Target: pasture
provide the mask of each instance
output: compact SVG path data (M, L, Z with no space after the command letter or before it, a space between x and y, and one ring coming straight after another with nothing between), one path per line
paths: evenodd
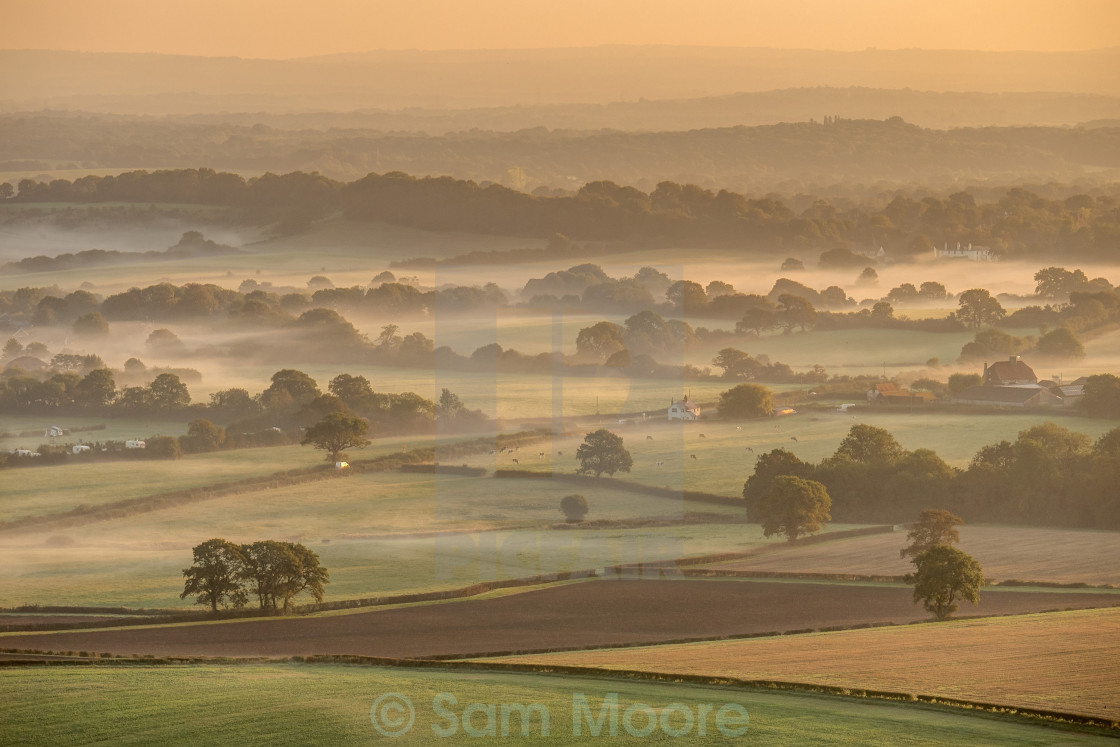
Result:
M214 536L244 543L267 538L303 542L318 553L332 574L328 600L462 586L496 578L513 578L623 563L740 550L767 542L758 526L744 524L738 507L703 504L613 490L608 479L592 489L546 480L517 480L383 472L354 474L318 482L257 490L71 528L8 534L0 550L0 560L8 570L0 597L0 607L34 603L156 607L189 606L177 596L182 587L181 569L190 564L192 546ZM582 492L591 504L590 520L681 522L687 512L706 512L689 524L591 529L550 529L563 522L559 499L571 492ZM280 458L297 446L277 448ZM308 460L319 453L306 450Z
M1101 530L1073 530L1021 527L965 526L959 529L961 540L959 547L979 561L988 583L1004 580L1120 585L1120 533ZM903 575L914 570L908 559L899 558L899 550L907 544L904 531L888 534L842 538L822 544L790 547L756 557L710 564L704 567L729 570L874 575Z
M877 689L1066 712L1120 720L1120 680L1114 675L1120 660L1120 608L1047 613L757 639L507 657L504 661L593 667L754 679L768 679L853 688Z
M602 426L621 436L634 461L631 473L618 476L654 486L703 491L730 496L740 496L745 480L752 474L758 455L782 447L805 461L818 462L834 453L853 425L863 423L889 430L905 449L930 448L953 467L966 467L979 448L1005 440L1013 441L1021 430L1049 421L1096 439L1116 426L1115 421L1070 417L1056 418L1045 413L970 414L963 412L912 412L891 408L864 408L858 412L840 413L801 406L797 415L741 421L667 422L660 413L648 420L621 424L604 419L586 419L578 430L513 454L481 455L465 461L479 466L572 472L579 466L574 454L586 433Z
M908 744L1047 745L1059 738L1066 744L1093 744L1104 740L1100 732L1061 730L1009 717L980 716L954 710L822 695L652 683L586 677L293 663L197 664L175 666L25 667L0 669L0 715L5 725L3 742L22 745L190 743L255 744L265 739L274 744L334 743L359 745L384 739L371 724L372 703L384 693L400 693L413 705L415 718L405 739L411 743L480 741L467 732L461 718L469 703L496 704L496 737L502 734L500 703L540 704L550 717L547 737L539 711L527 721L528 736L522 736L520 717L511 716L506 733L528 743L571 744L587 741L591 728L584 721L580 738L574 734L573 717L575 694L582 694L595 717L610 694L617 694L620 719L627 707L645 704L657 718L664 712L671 729L697 744L725 743L710 713L704 719L706 736L700 736L699 717L685 735L684 709L697 716L707 704L739 703L750 717L746 738L758 744ZM433 698L443 692L455 696L455 722L433 709ZM622 721L612 743L645 744L651 737L629 736ZM486 706L470 720L472 731L486 734ZM635 714L631 724L640 735L645 714ZM454 725L455 735L440 740Z

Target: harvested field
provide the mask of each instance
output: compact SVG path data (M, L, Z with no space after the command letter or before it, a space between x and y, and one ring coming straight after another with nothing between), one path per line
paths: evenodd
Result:
M502 597L406 607L342 615L44 634L32 633L0 636L0 648L31 648L50 651L79 650L125 654L232 656L283 656L317 654L349 654L394 657L466 656L560 648L663 642L683 639L778 632L875 623L903 623L926 619L929 615L911 601L910 589L899 586L723 581L605 580L561 585ZM984 590L981 604L965 612L992 615L1014 614L1060 608L1090 608L1120 604L1120 594Z
M1111 531L973 526L965 526L960 529L960 548L977 559L990 582L1012 579L1026 581L1120 585L1120 533ZM818 544L774 549L758 556L703 566L720 570L875 575L903 575L913 570L912 563L899 557L899 550L906 545L906 532L846 538Z
M550 654L502 659L508 661L756 679L772 679L853 688L876 689L1066 712L1120 720L1120 609L1052 613L773 638Z

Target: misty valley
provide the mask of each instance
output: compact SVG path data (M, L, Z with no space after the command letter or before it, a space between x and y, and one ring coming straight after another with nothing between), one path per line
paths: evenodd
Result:
M0 81L0 696L0 744L186 741L256 743L269 728L335 744L385 736L586 740L586 733L723 741L742 710L742 733L768 743L1090 743L1115 738L1120 716L1120 491L1120 89L1101 70L1118 52L992 52L986 79L966 52L761 50L644 46L554 50L391 51L287 60L0 50L27 74ZM97 689L131 724L123 731L82 695Z

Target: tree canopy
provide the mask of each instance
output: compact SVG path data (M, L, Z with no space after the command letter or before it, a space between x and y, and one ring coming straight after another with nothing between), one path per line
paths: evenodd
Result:
M915 558L926 550L936 545L945 545L949 546L959 543L959 533L956 527L964 524L962 519L948 511L941 509L927 509L922 512L917 522L912 525L907 535L908 545L900 550L900 557L905 557Z
M721 418L735 419L756 418L770 415L773 411L773 405L770 391L766 387L756 384L740 384L721 393L719 398L718 411Z
M598 477L605 473L612 476L617 472L630 472L633 462L632 458L628 450L623 447L623 438L605 429L599 429L586 435L584 441L576 450L576 457L581 466L576 470L580 474L593 474Z
M344 451L353 448L361 448L371 443L365 436L370 426L364 419L341 412L333 412L328 414L320 421L306 430L304 437L301 441L301 445L310 445L327 452L326 461L337 462Z
M984 583L983 571L976 560L961 550L944 545L933 545L914 557L915 572L906 575L906 581L914 586L913 597L914 603L922 602L926 610L934 614L937 619L945 619L958 609L957 600L964 599L975 605L979 603L979 592Z
M242 585L242 574L245 560L240 547L221 538L214 538L200 544L193 548L194 563L191 567L183 569L182 573L186 580L180 598L195 597L196 603L210 606L213 613L217 612L219 607L243 607L248 598Z
M998 300L991 296L990 292L985 289L971 289L959 293L957 318L967 326L973 328L978 328L984 325L993 323L1006 316L1006 312Z
M831 499L825 486L819 482L790 475L781 475L773 479L769 488L757 503L755 511L756 517L761 524L766 538L779 533L790 541L796 540L799 536L817 533L830 518Z

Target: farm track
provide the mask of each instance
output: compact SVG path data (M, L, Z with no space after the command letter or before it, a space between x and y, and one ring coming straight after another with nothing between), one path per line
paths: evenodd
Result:
M399 608L343 615L91 631L0 636L0 648L171 656L285 656L325 654L407 658L462 657L660 643L738 636L755 636L827 628L914 622L928 619L928 614L912 602L910 589L885 586L736 581L603 580L558 586L495 598ZM1120 594L1007 591L985 590L979 607L966 606L962 614L1003 615L1071 608L1080 609L1120 605Z

